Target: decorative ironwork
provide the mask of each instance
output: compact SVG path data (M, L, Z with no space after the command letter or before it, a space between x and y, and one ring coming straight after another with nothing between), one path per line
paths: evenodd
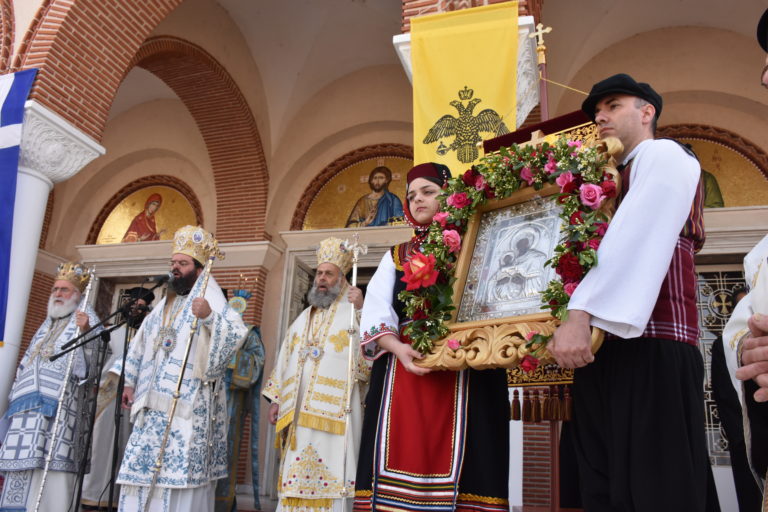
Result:
M733 299L733 291L737 288L744 286L744 276L742 271L714 271L698 273L698 304L700 335L700 348L705 365L704 399L705 417L705 426L710 460L713 465L730 466L729 442L720 421L718 409L713 396L711 374L711 355L713 343L721 339L723 329L730 316L735 303Z

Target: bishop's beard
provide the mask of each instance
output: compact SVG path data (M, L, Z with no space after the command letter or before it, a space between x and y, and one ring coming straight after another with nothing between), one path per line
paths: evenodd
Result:
M177 276L174 275L173 279L170 282L170 286L177 295L185 296L190 292L196 281L198 276L197 277L196 269L191 269L188 273Z
M77 307L80 300L80 293L73 293L69 298L63 299L57 299L53 296L49 297L48 306L48 316L55 319L63 318L73 313Z
M340 279L336 284L325 291L318 291L316 283L314 284L308 293L307 298L309 304L317 308L326 309L336 300L340 293L342 284Z

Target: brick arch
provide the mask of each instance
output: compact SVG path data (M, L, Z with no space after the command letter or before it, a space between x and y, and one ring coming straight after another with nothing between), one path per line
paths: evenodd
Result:
M142 44L131 63L149 71L165 82L178 96L194 118L206 144L214 175L217 200L217 216L216 237L221 242L260 240L267 238L265 231L266 206L268 189L268 175L265 157L255 120L245 99L234 81L227 72L212 56L196 45L175 37L163 36L149 39Z
M22 42L12 70L40 68L30 97L49 108L94 139L100 140L113 99L134 55L149 34L182 0L125 0L115 1L93 0L44 0Z
M104 223L109 215L119 203L131 194L141 189L151 186L166 186L175 189L185 197L189 202L195 214L198 225L203 225L203 221L202 208L198 199L193 190L183 181L175 177L166 175L151 175L136 180L123 187L110 198L102 208L94 221L88 234L85 243L91 245L95 244L99 233Z
M2 0L0 3L0 44L2 44L2 50L0 50L0 72L6 72L10 65L10 56L12 55L14 38L14 28L15 22L12 0Z
M336 159L322 170L309 184L305 189L299 201L290 225L290 230L301 230L308 210L316 196L325 184L337 174L346 168L359 162L373 158L391 156L408 158L413 159L413 148L402 144L379 144L362 147L347 153Z
M656 137L703 139L719 143L737 152L757 167L764 177L768 180L768 154L760 147L736 133L725 129L707 125L693 124L675 124L658 127Z

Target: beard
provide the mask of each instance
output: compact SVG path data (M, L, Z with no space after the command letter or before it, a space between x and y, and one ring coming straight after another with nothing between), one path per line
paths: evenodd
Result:
M55 299L53 296L49 297L48 306L48 316L55 319L66 317L74 312L80 300L80 293L73 293L72 296L66 299Z
M178 276L174 275L173 279L169 283L171 287L176 294L184 296L190 292L196 281L198 276L197 275L196 268L194 268L185 274L181 274Z
M316 284L314 284L308 293L307 298L310 305L322 309L327 309L336 300L340 293L342 284L341 279L336 284L324 291L319 291Z

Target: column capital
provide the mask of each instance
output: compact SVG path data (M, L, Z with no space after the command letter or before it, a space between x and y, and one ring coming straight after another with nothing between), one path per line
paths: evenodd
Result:
M33 100L25 102L25 110L20 153L20 166L36 171L55 183L69 179L95 158L105 153L105 148L48 108Z

